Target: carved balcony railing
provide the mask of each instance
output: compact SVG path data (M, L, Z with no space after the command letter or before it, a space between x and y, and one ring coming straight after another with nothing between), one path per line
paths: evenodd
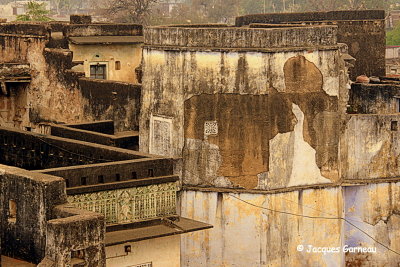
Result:
M68 202L77 208L83 209L104 214L106 220L106 224L113 224L137 222L165 216L176 215L176 200L177 184L173 182L146 186L112 190L90 193L72 195L68 196Z

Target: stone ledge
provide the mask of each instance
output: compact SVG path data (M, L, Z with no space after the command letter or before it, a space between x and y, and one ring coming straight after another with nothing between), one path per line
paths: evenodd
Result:
M162 27L150 27L145 29L145 45L158 46L183 47L208 47L231 48L265 48L270 49L272 48L299 47L332 46L337 44L337 26L314 26L310 27L274 28L265 29L259 28L206 28Z

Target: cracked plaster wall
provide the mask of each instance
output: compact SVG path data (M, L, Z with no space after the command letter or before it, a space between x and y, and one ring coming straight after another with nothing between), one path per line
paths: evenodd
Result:
M341 160L342 178L346 180L360 180L394 178L400 176L399 166L400 164L400 133L399 131L400 115L391 114L379 115L363 115L347 115L347 119L344 124L345 127L341 139Z
M370 184L362 186L353 186L344 188L345 207L346 219L364 231L377 240L395 251L400 251L400 182L392 183ZM351 246L376 247L377 253L366 253L358 254L350 253L346 255L346 266L386 266L391 267L397 266L400 261L400 256L388 250L347 223L345 226L345 244Z
M306 245L333 247L341 246L343 241L341 233L344 227L342 220L334 220L312 219L276 213L261 209L242 202L232 196L234 196L259 206L303 215L333 217L341 217L343 201L340 186L331 188L302 190L285 193L275 194L219 193L215 192L183 191L181 195L181 201L186 204L181 206L181 216L191 218L212 224L212 229L184 235L181 240L181 249L182 253L181 266L238 266L329 266L333 267L342 266L344 258L342 254L303 253L297 252L297 245Z
M140 146L143 151L152 153L149 144L158 140L150 140L151 132L150 117L155 116L170 118L169 156L183 156L183 182L190 185L268 189L299 185L334 182L338 180L338 118L344 102L338 102L339 96L345 95L343 74L344 68L341 62L339 51L335 49L292 52L276 51L267 53L231 51L230 52L169 50L165 51L155 49L145 48L143 52L143 79L142 104L140 126ZM313 162L313 174L309 177L295 170L300 170L297 164L305 163L292 158L286 150L293 150L295 146L302 149L310 148L307 159ZM291 141L274 139L277 135L289 133L299 138L299 129L294 133L297 119L293 111L293 103L299 107L298 114L304 113L303 134L303 141L292 137ZM213 136L204 136L204 121L217 121L219 134ZM270 155L280 153L286 156L278 160ZM282 169L279 173L268 171Z
M0 125L20 128L31 127L34 132L38 124L42 122L71 123L110 119L118 119L115 125L116 131L137 130L140 99L140 86L124 83L101 81L88 81L81 79L79 74L71 71L72 63L72 53L69 49L54 48L50 47L48 32L49 28L44 24L10 24L0 26L0 62L26 64L30 65L31 82L25 86L12 87L10 96L0 95ZM13 27L19 28L15 31Z

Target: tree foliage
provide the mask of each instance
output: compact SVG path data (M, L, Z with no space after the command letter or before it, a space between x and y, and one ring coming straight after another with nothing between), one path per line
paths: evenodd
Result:
M323 11L340 10L380 9L390 10L396 8L395 3L399 4L400 0L310 0L187 0L182 4L178 5L168 17L155 12L151 13L150 22L153 24L185 23L203 23L207 22L212 23L233 23L234 17L242 15L260 13L289 12Z
M45 3L40 3L32 1L31 1L27 3L27 10L25 14L23 15L18 15L16 19L18 21L49 21L53 20L51 18L47 16L50 12L46 10Z
M386 44L389 45L400 45L400 25L398 25L392 30L387 32L386 39Z
M118 22L134 23L147 24L147 19L151 9L152 5L159 0L108 0L106 4L104 11L107 16L110 16L113 21Z

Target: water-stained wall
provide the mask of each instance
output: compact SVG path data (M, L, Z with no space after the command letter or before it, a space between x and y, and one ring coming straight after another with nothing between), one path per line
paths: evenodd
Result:
M57 48L53 47L54 43L51 36L51 24L20 23L16 24L8 23L0 25L0 63L11 63L28 64L30 68L30 82L20 86L11 87L9 96L0 95L0 120L1 126L11 126L23 129L27 127L34 129L41 122L72 123L119 118L115 126L117 131L132 130L137 130L140 98L140 86L126 83L111 83L105 84L101 81L86 81L81 77L85 74L72 72L72 52L57 45ZM107 30L111 30L109 26Z
M317 25L321 24L334 24L338 26L338 34L337 36L338 42L347 44L349 48L349 54L356 59L354 66L350 71L350 76L353 81L358 75L377 76L381 76L385 75L385 10L342 10L340 11L316 12L292 13L283 13L255 14L247 15L236 18L236 26L242 26L249 25L253 23L268 23L281 24L290 23L313 24Z
M345 204L344 209L346 214L346 218L352 225L346 223L345 228L345 245L351 247L355 247L359 246L367 248L375 248L375 252L365 253L350 253L346 254L346 266L386 266L391 267L397 266L400 261L400 255L396 254L400 251L400 182L395 182L391 183L383 183L344 187L344 194ZM366 232L370 237L358 230L353 225Z
M343 266L343 257L341 253L329 253L331 254L299 252L297 248L301 244L306 250L309 245L316 247L340 247L344 241L341 234L344 227L342 220L318 219L300 217L304 215L318 217L342 217L342 195L339 186L330 188L302 190L277 194L259 194L183 191L181 196L182 206L181 215L209 223L215 226L211 230L189 234L182 237L181 245L182 255L181 266L189 266L278 266ZM297 216L275 212L267 209L297 214Z
M335 26L313 28L269 29L202 29L198 29L150 28L145 34L143 91L140 130L140 145L142 150L174 156L183 156L183 183L191 185L269 189L300 185L330 183L338 181L338 140L339 136L338 117L344 110L343 103L339 102L339 96L345 97L345 70L335 38ZM226 48L211 47L215 44L225 45L223 40L210 39L217 31L229 40L238 35L238 43L226 42ZM318 40L310 39L308 35L314 29L319 35ZM257 38L265 37L270 34L261 48ZM282 48L270 48L278 45L275 40L281 40ZM312 43L320 45L318 49L309 47ZM293 39L284 43L290 33ZM159 146L165 146L164 150L158 151ZM213 48L204 49L205 45Z
M345 180L362 180L366 181L380 179L394 179L400 176L399 166L400 162L400 134L399 130L400 122L400 115L396 114L386 114L382 115L378 114L356 114L352 115L347 115L347 120L343 123L344 129L341 139L341 162L342 178Z

